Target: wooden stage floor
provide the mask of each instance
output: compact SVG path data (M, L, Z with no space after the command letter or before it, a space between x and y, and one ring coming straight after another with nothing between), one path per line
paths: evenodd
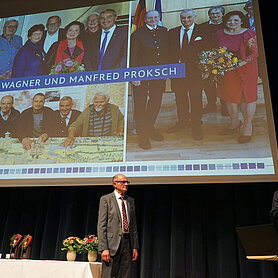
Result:
M219 135L220 130L229 125L229 117L222 116L220 112L220 104L218 100L217 104L218 108L216 113L206 114L202 117L204 138L200 141L196 141L192 139L191 131L190 127L186 130L173 134L166 133L167 129L176 123L176 110L174 93L164 93L161 109L156 124L156 129L164 135L164 141L158 142L151 140L152 148L149 150L144 150L138 147L137 142L137 135L132 132L133 123L130 120L128 124L128 131L126 153L126 161L149 161L172 160L196 160L234 158L263 158L272 156L268 134L268 128L262 84L258 85L258 98L256 112L253 122L253 126L254 130L251 142L244 144L238 144L237 140L239 135L238 133L228 136ZM132 101L130 96L129 105L128 119L132 119ZM203 102L205 106L206 99L203 93ZM239 118L242 119L241 113Z

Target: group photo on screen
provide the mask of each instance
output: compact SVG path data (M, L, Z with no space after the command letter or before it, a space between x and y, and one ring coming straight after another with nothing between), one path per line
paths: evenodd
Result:
M270 100L266 75L264 52L258 46L260 23L253 9L252 1L220 0L186 1L162 1L160 6L155 6L155 0L135 0L87 7L8 17L0 20L0 165L37 165L69 163L80 167L85 163L99 163L110 168L127 163L130 169L138 169L140 163L146 163L144 172L137 171L134 175L149 175L150 163L158 164L168 161L173 164L174 169L185 169L183 163L205 162L215 166L217 162L243 162L266 163L274 172L273 153L270 135L275 133L269 127L272 120L271 107L267 107L266 100ZM163 67L163 65L177 65L185 68L185 76L178 78L166 78L162 75L157 79L138 78L128 82L101 79L102 74L112 75L116 71L145 68L144 72L153 73L151 67ZM66 76L77 82L84 72L88 72L88 77L98 75L98 82L67 84L58 84ZM168 172L163 175L176 175ZM186 175L180 171L179 176ZM27 84L30 89L23 88Z
M182 1L177 0L168 5L164 5L162 10L154 10L153 1L146 1L146 11L140 26L133 26L130 45L130 65L135 67L171 63L185 63L186 76L182 78L148 81L137 81L131 82L130 87L129 108L128 120L129 130L127 141L127 161L189 160L238 158L263 158L272 156L267 119L264 90L263 63L262 51L258 51L256 22L251 1L190 1L186 4ZM132 10L133 22L138 23L138 7L135 3Z

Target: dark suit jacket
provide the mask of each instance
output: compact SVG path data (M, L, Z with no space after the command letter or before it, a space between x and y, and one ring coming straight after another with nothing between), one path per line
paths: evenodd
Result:
M54 111L53 116L52 124L51 127L51 131L48 135L52 137L67 137L68 135L68 128L77 118L80 114L81 112L73 109L72 112L68 125L66 126L62 120L62 118L59 110Z
M189 77L193 75L196 76L201 76L201 73L198 68L199 57L198 56L199 53L204 50L208 47L207 43L206 36L200 29L199 31L199 25L195 24L190 41L185 51L181 51L180 46L180 34L181 26L173 28L169 32L169 39L171 43L170 45L171 63L180 63L178 61L185 62L186 66L186 76Z
M101 197L99 207L98 224L97 228L98 232L99 246L99 252L102 252L104 250L109 250L111 256L115 255L121 241L122 225L121 215L117 201L114 192ZM135 210L135 206L133 198L126 196L127 206L127 210L129 217L129 227L130 237L131 249L139 249L138 237L137 230Z
M167 64L169 61L169 42L167 28L159 26L158 25L156 31L152 31L145 26L144 26L134 32L131 37L130 63L131 68L132 67L158 65Z
M11 137L17 137L17 121L20 114L20 112L12 107L11 109L11 113L6 121L0 116L0 137L4 137L7 131L11 133Z
M108 44L102 60L102 64L101 69L104 70L110 69L125 68L127 65L127 35L128 31L126 26L117 26ZM91 46L92 60L93 70L97 70L100 58L100 50L101 36L101 32L96 36L95 36Z
M18 132L18 136L20 140L27 137L34 137L33 134L34 121L33 118L33 108L31 107L22 112L18 119L18 129L17 127ZM54 113L52 109L47 107L43 107L42 131L42 134L45 133L49 134L51 130L51 125L52 125L51 121L53 117L52 113Z

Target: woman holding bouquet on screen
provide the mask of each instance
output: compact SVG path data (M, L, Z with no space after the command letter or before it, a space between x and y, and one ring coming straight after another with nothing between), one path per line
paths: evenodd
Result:
M91 65L90 60L88 56L89 54L86 49L83 43L79 36L84 33L84 25L80 22L74 21L69 23L65 28L66 39L58 42L54 43L49 50L46 57L47 65L49 70L47 71L51 74L55 74L77 72L81 72L87 70L91 70Z
M242 12L238 11L233 11L226 14L224 18L225 29L217 31L216 35L218 46L223 48L235 54L235 56L238 60L238 67L226 71L224 75L219 75L217 89L218 97L226 103L230 119L230 126L221 131L221 135L231 135L240 130L241 128L241 133L238 140L239 143L246 143L250 141L252 136L253 130L252 121L255 114L256 107L258 74L257 62L258 52L255 31L245 28L246 24L246 18ZM243 122L239 120L239 109L241 110L243 117Z
M18 52L14 60L13 68L12 73L12 78L21 77L45 75L45 53L42 46L42 38L44 30L44 25L39 24L31 27L28 31L28 40L24 45Z

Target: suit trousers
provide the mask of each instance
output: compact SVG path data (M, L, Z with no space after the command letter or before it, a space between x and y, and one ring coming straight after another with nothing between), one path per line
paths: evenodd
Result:
M161 107L162 97L165 90L165 80L153 80L149 81L142 81L140 86L133 86L134 113L135 122L136 128L137 133L141 135L146 135L154 129L154 126Z
M111 256L109 263L102 261L102 278L130 278L130 274L132 258L132 254L131 250L130 239L129 237L125 238L123 237L121 240L119 247L116 253L112 258Z
M183 124L191 118L192 127L197 127L201 126L202 122L201 120L202 116L202 94L201 79L195 79L188 77L185 78L171 79L171 86L172 90L175 94L176 105L177 109L177 113L178 123ZM190 116L189 109L191 113Z

